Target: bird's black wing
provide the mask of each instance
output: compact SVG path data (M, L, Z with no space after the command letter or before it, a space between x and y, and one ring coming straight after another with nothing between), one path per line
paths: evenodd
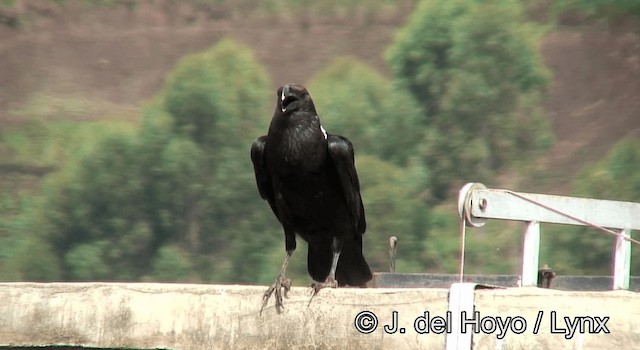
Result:
M349 215L355 232L362 234L366 231L366 223L364 209L361 198L359 181L354 162L354 152L352 144L347 138L337 135L328 135L328 152L337 172L340 183L350 212Z
M254 168L257 186L261 197L266 200L267 200L272 210L278 219L280 218L276 209L275 202L274 192L270 174L266 164L266 161L264 153L267 137L264 135L254 141L251 148L251 158Z

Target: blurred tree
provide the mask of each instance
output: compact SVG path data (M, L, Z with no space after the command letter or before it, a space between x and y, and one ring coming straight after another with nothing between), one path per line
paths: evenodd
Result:
M470 173L474 181L486 180L489 175L551 142L549 127L539 103L545 91L547 76L535 46L535 33L530 26L524 25L519 2L496 0L485 2L472 2L460 0L446 1L424 0L418 7L387 52L387 59L394 75L400 84L408 89L425 110L424 118L427 130L421 152L431 173L431 190L436 199L441 200L447 197L451 183L469 181Z
M115 277L110 270L110 262L105 260L105 251L110 242L104 241L96 241L91 243L85 243L74 245L72 249L65 254L65 264L67 268L68 278L75 280L107 280Z
M251 50L232 40L224 39L209 50L201 53L185 56L169 75L163 97L165 110L169 113L178 132L188 136L203 147L208 147L215 151L217 146L239 150L241 146L246 148L246 141L255 138L254 131L257 125L265 125L268 115L265 106L269 100L268 80L265 69L256 61ZM215 157L219 152L210 152Z
M582 170L576 179L574 187L577 195L597 198L630 201L636 202L640 200L640 136L631 136L618 142L604 159L592 166L589 166Z
M52 247L42 236L41 223L38 219L40 201L36 200L33 193L19 193L16 198L5 194L1 195L0 211L7 216L0 218L0 280L11 281L39 281L43 282L59 280L61 278L60 263Z
M249 270L247 256L235 256L228 250L230 246L250 252L266 241L253 239L248 227L261 231L268 230L273 222L264 220L248 224L255 217L252 212L263 205L257 194L248 152L252 139L265 130L268 119L268 78L248 48L229 40L223 40L208 51L184 57L170 75L165 89L149 106L144 114L143 125L137 137L115 136L107 138L81 163L76 174L51 192L48 221L52 228L49 238L62 258L66 279L83 280L107 279L130 280L210 280L217 277L228 277L230 281L244 281L252 279L215 269L220 266L232 271ZM218 265L217 260L233 258L229 265ZM260 255L256 254L255 265L260 263Z
M588 166L581 171L575 180L574 189L575 194L582 197L639 202L640 198L640 136L631 136L617 143L605 158L592 166ZM614 238L608 234L595 229L579 227L558 226L554 228L554 232L548 236L545 248L547 261L553 263L553 267L564 273L595 275L594 274L610 275L611 269L612 253ZM635 247L632 250L632 274L640 274L640 250ZM577 254L567 254L568 250Z
M168 245L160 248L153 262L153 266L152 279L157 281L172 282L188 282L191 280L190 276L194 273L189 255L184 250L177 246L172 245Z
M313 97L319 114L325 128L329 131L347 136L352 141L357 152L375 155L384 160L391 161L398 165L404 165L414 156L418 144L423 137L425 125L420 108L408 91L391 83L372 68L353 58L338 58L326 68L315 75L308 85L308 89Z
M361 183L363 202L365 207L367 222L367 230L364 239L365 256L374 271L388 271L388 241L390 236L397 236L399 244L398 257L398 272L423 272L431 262L422 258L422 245L427 239L429 228L430 211L420 195L426 175L419 165L411 164L406 167L399 167L390 162L384 161L374 156L364 155L357 157L356 163Z
M150 258L149 251L151 236L142 215L140 170L134 142L129 136L111 136L104 139L93 153L82 161L75 176L52 193L46 214L50 227L49 240L63 260L64 278L76 280L99 279L114 279L131 280L144 271Z
M640 0L557 0L554 2L555 12L581 11L591 16L596 17L614 18L624 16L640 16Z
M59 260L51 246L48 242L32 232L28 232L26 236L21 239L7 257L0 265L5 265L5 271L0 270L0 272L4 272L2 278L10 280L22 280L44 282L60 280L61 277L60 264Z

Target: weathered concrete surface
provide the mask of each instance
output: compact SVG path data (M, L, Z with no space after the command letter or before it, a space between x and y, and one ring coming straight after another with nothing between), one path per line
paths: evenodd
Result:
M373 275L372 286L379 288L449 288L451 284L459 282L459 275L455 274L406 273L375 272ZM609 276L565 276L561 275L555 277L552 281L551 288L554 289L572 291L608 291L612 289L613 281L613 277ZM506 287L518 287L519 275L475 275L469 274L464 276L464 281L482 284ZM630 291L640 292L640 276L630 276Z
M280 315L275 313L272 301L260 317L261 298L266 286L185 285L181 284L58 283L46 284L21 283L0 283L0 347L62 345L104 348L243 349L444 349L445 334L419 334L414 327L415 319L428 311L430 318L441 316L446 320L448 289L323 289L307 308L309 297L307 288L293 288L285 302L285 312ZM475 349L563 349L640 349L640 294L631 292L570 292L532 288L514 288L498 290L476 290L476 309L485 321L485 329L492 322L487 316L505 318L519 316L527 322L523 334L514 334L510 329L502 341L498 341L495 334L478 334L474 336ZM610 333L575 335L570 339L550 331L551 311L556 311L556 329L566 328L564 316L609 317L606 326ZM378 317L378 326L371 334L361 334L355 327L356 316L363 311L370 311ZM392 311L398 311L398 330L392 334L385 332L384 325L392 325ZM539 333L532 334L538 311L543 312Z
M503 349L640 349L640 293L625 291L589 292L572 292L534 288L511 288L513 289L477 290L475 296L475 306L482 316L499 316L503 318L520 316L527 321L526 330L521 334L515 334L510 331L503 340ZM499 343L494 335L480 334L474 337L475 346L482 349L499 349ZM586 317L584 332L576 331L571 338L564 330L569 328L566 323L565 316L571 323L579 317ZM535 323L539 313L541 318L538 334L534 334ZM598 326L598 322L604 322L609 333ZM552 317L555 321L554 333L552 333ZM594 324L591 330L587 327L589 322Z

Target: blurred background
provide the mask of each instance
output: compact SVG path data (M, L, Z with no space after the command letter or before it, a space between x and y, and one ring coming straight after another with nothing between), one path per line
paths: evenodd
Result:
M0 0L0 281L145 281L271 284L285 254L282 229L256 189L249 151L252 140L266 132L273 112L277 87L290 81L307 85L327 131L347 136L353 141L369 227L364 239L365 255L374 271L388 271L388 236L399 237L397 272L456 273L459 254L459 220L456 207L457 192L467 181L524 191L640 202L640 0L325 0L102 0ZM610 275L612 237L574 226L543 225L540 264L548 264L559 274ZM489 222L484 228L468 230L466 273L513 274L520 270L523 223ZM310 283L306 268L306 245L301 243L288 270L296 285ZM640 274L640 249L633 247L632 274Z

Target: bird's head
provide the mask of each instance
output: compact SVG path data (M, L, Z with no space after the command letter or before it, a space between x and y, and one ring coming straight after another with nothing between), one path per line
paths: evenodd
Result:
M306 110L315 113L315 107L309 94L305 87L295 84L286 84L278 89L277 96L277 110L283 113L290 113L299 110Z

